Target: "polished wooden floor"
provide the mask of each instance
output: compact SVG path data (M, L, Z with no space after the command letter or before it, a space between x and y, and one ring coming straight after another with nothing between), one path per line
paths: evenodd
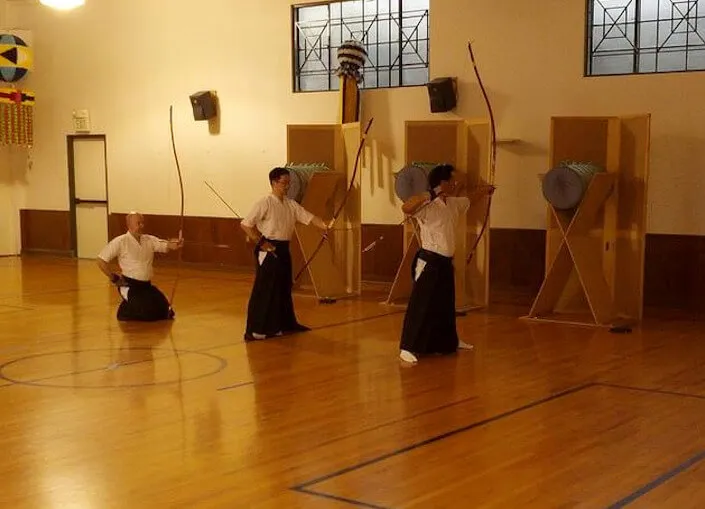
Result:
M699 508L705 506L705 336L703 323L675 320L652 321L630 334L612 334L603 330L526 322L516 318L527 309L500 309L459 318L459 333L477 349L454 356L428 358L412 368L399 364L397 356L402 313L380 304L381 295L370 289L363 298L324 306L305 296L295 298L299 319L316 330L296 336L247 344L242 339L250 275L181 268L175 299L177 319L171 324L120 325L115 318L117 295L92 262L39 257L0 259L0 402L2 411L0 507L19 508L379 508ZM175 268L160 268L155 281L168 295L173 285Z

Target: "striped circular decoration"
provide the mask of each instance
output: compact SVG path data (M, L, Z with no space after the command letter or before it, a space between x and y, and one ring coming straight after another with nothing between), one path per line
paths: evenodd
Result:
M347 40L337 49L337 58L339 66L336 72L338 76L351 76L359 82L363 81L361 71L367 59L367 53L365 47L361 42L354 40Z
M33 63L33 52L25 42L20 37L13 35L0 33L0 81L9 82L16 82L23 78L31 68Z

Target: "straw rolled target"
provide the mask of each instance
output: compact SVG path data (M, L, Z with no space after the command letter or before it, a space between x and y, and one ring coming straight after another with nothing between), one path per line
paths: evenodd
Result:
M601 167L592 163L563 161L560 165L546 173L542 181L542 191L545 199L554 207L559 210L568 210L576 208L582 201L590 183L595 175L606 171Z
M400 200L405 201L414 196L422 193L428 190L428 176L433 168L443 163L419 162L414 162L406 166L395 174L395 194Z
M285 167L290 173L290 185L288 193L289 198L301 203L305 195L306 189L311 178L315 173L332 171L325 163L288 163Z

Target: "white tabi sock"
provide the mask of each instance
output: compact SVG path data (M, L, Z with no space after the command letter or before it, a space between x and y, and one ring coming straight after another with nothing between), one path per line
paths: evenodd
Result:
M402 361L410 363L417 363L418 361L417 357L413 354L412 353L405 350L401 350L399 356Z

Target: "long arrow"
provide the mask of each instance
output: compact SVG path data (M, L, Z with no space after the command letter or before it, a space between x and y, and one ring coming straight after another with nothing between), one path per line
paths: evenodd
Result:
M204 184L214 193L216 197L218 197L223 204L234 214L236 218L241 219L243 218L228 204L228 202L206 181L204 181Z

